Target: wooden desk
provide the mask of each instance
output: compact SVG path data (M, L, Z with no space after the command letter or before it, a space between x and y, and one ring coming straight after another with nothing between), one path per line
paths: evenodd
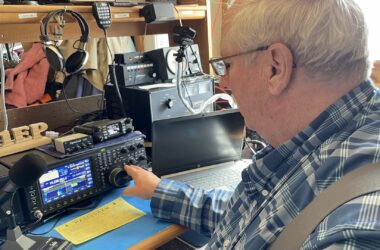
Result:
M155 249L163 245L171 240L177 236L181 235L183 233L188 230L184 227L179 225L172 225L167 228L148 238L136 244L129 248L130 250L151 249Z

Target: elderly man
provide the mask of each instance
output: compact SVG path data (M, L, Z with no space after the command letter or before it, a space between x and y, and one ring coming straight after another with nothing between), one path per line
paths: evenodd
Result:
M212 236L208 246L213 249L264 249L270 246L286 226L293 219L320 193L349 172L369 163L378 162L380 155L380 105L379 92L368 79L369 67L366 26L362 12L353 0L241 0L234 3L223 18L222 58L210 60L216 73L221 76L221 83L231 89L248 127L258 132L270 145L255 156L252 164L242 172L242 180L232 195L222 190L203 191L178 182L163 180L135 166L125 166L126 171L135 179L135 186L126 189L124 194L150 199L152 211L155 216L180 224ZM321 249L330 247L336 249L380 249L380 193L371 193L348 202L336 209L321 222L303 244L304 249Z

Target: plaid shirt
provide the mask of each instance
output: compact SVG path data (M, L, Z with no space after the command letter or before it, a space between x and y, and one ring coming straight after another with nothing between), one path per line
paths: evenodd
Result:
M356 168L369 163L378 162L380 157L380 93L370 82L366 81L343 97L320 114L308 127L286 143L277 148L268 147L255 156L251 165L242 172L242 180L233 194L222 189L207 191L191 187L185 184L169 180L162 180L155 192L151 202L152 213L157 217L181 224L203 233L212 235L208 247L212 249L265 249L276 239L286 225L321 192L344 175ZM321 249L334 246L339 249L380 249L380 192L375 192L355 199L343 205L334 211L319 224L315 230L306 240L302 246L306 249Z

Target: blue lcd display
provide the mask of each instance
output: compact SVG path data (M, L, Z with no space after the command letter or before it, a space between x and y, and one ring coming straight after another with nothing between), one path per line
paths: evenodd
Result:
M49 170L42 175L39 180L40 187L44 204L47 204L88 189L93 187L93 178L91 172L91 167L89 159L83 159Z

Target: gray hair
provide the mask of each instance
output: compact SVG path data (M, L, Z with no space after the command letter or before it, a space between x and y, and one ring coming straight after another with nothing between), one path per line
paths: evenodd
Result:
M231 9L235 9L236 13L228 17L229 27L224 34L226 40L243 51L263 46L267 46L277 42L283 43L289 47L293 54L295 63L304 68L305 72L311 77L343 78L352 77L363 80L368 78L370 68L368 46L368 33L363 13L358 5L352 0L242 0L234 3Z

